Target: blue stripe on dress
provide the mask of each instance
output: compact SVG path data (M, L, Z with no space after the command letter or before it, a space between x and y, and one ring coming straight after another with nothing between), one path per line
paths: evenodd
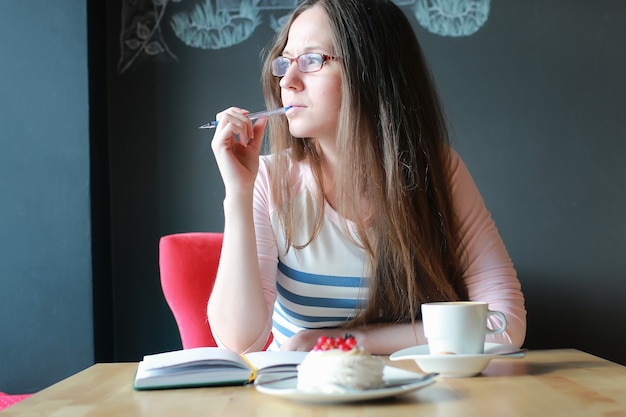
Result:
M295 334L290 328L294 326L298 329L317 328L316 323L322 323L322 326L328 326L335 327L350 320L358 309L362 308L367 304L367 300L359 299L356 294L363 290L367 290L367 280L360 277L352 277L321 275L301 272L287 266L279 261L278 268L280 272L276 285L278 295L274 309L273 330L275 334L274 343L279 347L282 341L287 340ZM345 315L328 317L313 316L302 313L311 311L311 308L331 308L337 310L345 310ZM330 297L323 297L307 296L292 292L282 285L280 281L293 283L295 291L304 292L313 287L319 288L318 292L330 295ZM344 288L354 292L355 296L347 298L331 297L336 292L335 288ZM290 303L291 308L286 308L285 303ZM278 319L285 322L279 325ZM343 314L338 311L334 314Z
M295 270L280 262L278 264L278 268L281 273L292 280L303 283L327 286L348 287L357 288L362 286L364 280L360 277L351 277L323 275L317 274L312 274Z
M295 333L281 325L277 324L276 320L273 320L273 332L277 332L283 336L287 339L295 335Z
M289 291L277 282L277 290L280 295L287 300L295 304L312 307L339 308L349 309L362 308L365 302L361 300L351 299L345 299L322 297L311 297L295 294Z
M280 305L282 312L281 316L282 316L288 320L295 319L299 320L303 322L313 323L320 322L345 322L352 319L352 315L340 316L311 316L307 315L299 314L288 308L282 303L278 299L277 301Z

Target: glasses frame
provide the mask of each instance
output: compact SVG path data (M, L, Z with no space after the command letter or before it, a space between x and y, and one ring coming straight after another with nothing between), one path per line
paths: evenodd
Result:
M305 53L298 56L294 58L289 58L282 56L276 57L271 63L271 67L272 75L276 77L283 77L286 73L289 68L295 60L298 70L303 73L311 73L320 71L323 67L327 61L338 60L339 57L329 55L321 53L313 53ZM308 57L313 55L321 57L321 62L319 68L311 70L302 69L306 66L306 61L302 61L303 58ZM284 62L288 61L289 65L285 67L285 71L281 74L277 74L275 71L275 64L278 62Z

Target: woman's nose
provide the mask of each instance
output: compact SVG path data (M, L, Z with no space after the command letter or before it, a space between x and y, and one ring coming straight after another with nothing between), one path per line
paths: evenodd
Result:
M279 84L281 88L290 89L298 89L302 88L302 84L301 73L297 67L295 60L287 69L284 76L280 80Z

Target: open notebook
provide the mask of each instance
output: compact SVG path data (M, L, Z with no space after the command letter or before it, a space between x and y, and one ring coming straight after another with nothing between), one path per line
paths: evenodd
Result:
M134 382L134 388L138 390L175 388L205 386L220 386L246 384L254 381L259 374L274 374L282 376L297 373L297 368L308 352L254 352L241 355L223 348L213 347L192 348L144 356L143 360L139 362Z

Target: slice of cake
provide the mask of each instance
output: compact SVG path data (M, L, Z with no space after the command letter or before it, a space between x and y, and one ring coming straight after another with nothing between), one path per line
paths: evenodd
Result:
M372 355L361 347L357 346L355 338L349 335L336 338L321 336L313 350L309 352L298 368L297 388L303 391L325 393L344 393L356 390L361 390L377 388L383 384L383 369L385 363L383 359Z

